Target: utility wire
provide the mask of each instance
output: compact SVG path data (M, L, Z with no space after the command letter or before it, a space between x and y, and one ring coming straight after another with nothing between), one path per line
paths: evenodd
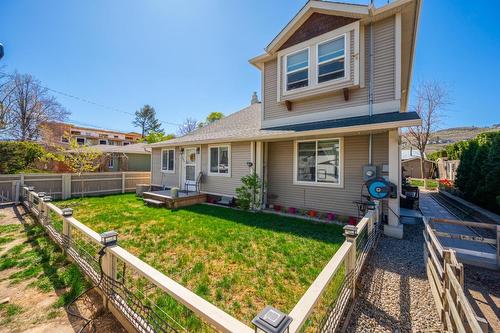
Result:
M71 94L42 85L39 86L46 89L54 93L70 98L92 105L105 109L115 112L130 115L135 117L135 113L130 112L126 111L113 107L102 104ZM181 124L177 123L170 122L158 119L162 123L167 125L176 126L181 126ZM3 72L0 73L12 78L14 75Z

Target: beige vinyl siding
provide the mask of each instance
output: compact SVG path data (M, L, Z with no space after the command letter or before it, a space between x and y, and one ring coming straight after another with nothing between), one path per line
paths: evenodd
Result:
M351 50L351 60L350 65L351 81L344 85L334 87L338 90L329 94L313 97L293 102L293 111L288 111L283 103L277 103L277 59L264 63L263 78L263 99L264 103L263 120L269 120L346 108L360 106L368 104L369 60L369 41L370 31L369 27L365 27L364 32L365 43L364 58L365 67L364 76L366 84L364 88L351 88L349 100L345 101L341 87L352 85L353 73L354 34L351 34L350 46ZM374 102L379 103L394 100L395 78L395 16L374 23L374 63ZM393 112L398 110L387 110Z
M175 149L175 166L174 173L167 173L161 171L161 148L152 148L152 161L151 176L152 178L151 183L156 185L179 186L179 178L180 156L180 150L177 146Z
M357 210L352 201L359 200L361 187L363 183L362 176L362 167L368 163L368 149L369 135L344 137L344 188L297 185L293 185L293 163L294 141L271 142L268 146L268 183L269 203L298 208L332 212L345 215L356 216ZM373 135L373 163L378 166L381 172L382 165L388 163L388 138L387 133Z
M251 146L249 142L230 143L231 149L231 177L223 176L216 176L208 175L208 145L203 145L201 150L202 154L201 166L204 177L201 187L201 191L211 193L221 194L229 196L233 196L236 194L235 189L241 186L241 178L249 173L249 169L246 162L251 161Z

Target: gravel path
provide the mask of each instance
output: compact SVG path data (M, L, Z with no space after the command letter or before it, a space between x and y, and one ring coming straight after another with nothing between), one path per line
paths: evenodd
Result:
M386 237L382 235L375 251L368 261L360 284L359 295L356 301L347 332L441 332L441 323L431 294L423 260L423 225L405 225L403 240Z

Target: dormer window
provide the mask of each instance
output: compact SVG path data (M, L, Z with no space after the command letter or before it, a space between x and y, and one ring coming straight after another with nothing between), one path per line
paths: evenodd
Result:
M318 57L317 61L318 65L318 83L321 83L345 77L345 35L338 38L319 44L318 45L317 53Z
M309 82L309 49L305 49L286 56L286 71L287 83L286 87L287 91L308 86Z

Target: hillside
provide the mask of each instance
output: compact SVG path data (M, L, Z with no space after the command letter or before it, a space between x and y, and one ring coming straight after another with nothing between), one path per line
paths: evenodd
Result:
M488 127L477 127L473 126L469 127L459 127L444 129L437 131L432 135L429 143L427 147L427 153L430 153L439 150L443 148L447 145L456 142L467 140L473 138L481 133L500 130L500 124L495 124Z

